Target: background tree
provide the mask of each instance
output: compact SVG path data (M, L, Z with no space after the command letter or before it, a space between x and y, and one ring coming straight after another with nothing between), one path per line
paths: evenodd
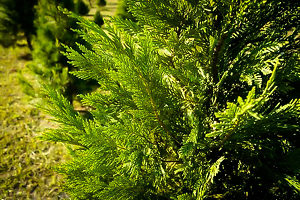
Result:
M93 79L99 82L99 89L91 94L81 95L82 102L91 108L92 119L87 120L74 110L67 100L54 90L47 88L49 105L46 109L61 126L44 134L45 139L69 144L73 160L61 166L58 171L66 176L66 189L74 199L177 199L181 200L202 199L298 199L300 171L299 155L299 115L300 107L299 94L294 86L299 82L299 3L282 0L256 1L171 0L128 0L129 9L138 22L113 18L111 24L106 24L105 31L91 21L72 15L79 20L83 29L77 30L91 46L78 45L79 50L68 48L65 54L73 65L79 70L72 73L85 80Z
M64 6L68 8L73 8L73 11L79 14L87 13L88 7L81 1L74 2L69 0L60 1L54 0L40 0L36 8L36 14L35 25L37 28L37 33L33 40L33 49L32 53L33 61L27 65L28 68L23 70L23 74L32 78L25 79L24 76L20 78L21 81L26 93L32 96L36 96L40 94L38 91L40 90L40 83L49 84L58 89L71 99L78 91L82 91L90 89L90 82L84 82L80 80L75 80L71 75L70 77L67 72L72 71L72 66L67 63L67 59L59 52L64 50L63 44L70 46L76 46L75 43L85 43L81 38L80 39L78 34L70 29L76 29L77 25L77 20L68 18L59 8L66 9Z
M79 14L80 15L85 15L89 13L89 7L81 0L77 0L75 4L75 12Z
M26 39L29 48L32 50L31 40L33 35L35 34L35 29L33 24L35 12L34 7L37 3L37 0L0 0L0 44L4 46L9 46L14 44L18 39L18 34L23 33Z
M127 0L118 0L118 4L116 14L116 16L121 17L123 19L129 19L133 21L135 21L135 20L132 14L128 9Z
M98 6L106 6L107 3L106 0L97 0L96 3Z
M95 13L94 18L94 22L101 27L104 23L103 17L102 16L99 10Z
M56 5L58 5L62 7L63 8L65 8L71 11L75 11L74 10L75 5L74 0L56 0L55 3L56 1Z

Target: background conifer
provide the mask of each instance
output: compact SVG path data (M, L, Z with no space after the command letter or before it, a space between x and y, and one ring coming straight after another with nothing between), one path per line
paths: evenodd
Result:
M118 4L116 14L116 16L121 17L123 19L129 19L133 21L135 21L135 20L132 14L128 9L127 0L118 0Z
M76 42L83 44L84 42L77 33L71 30L78 28L77 21L76 19L69 19L67 15L62 13L61 9L72 8L74 12L81 14L87 12L88 8L83 1L78 1L74 2L69 0L60 1L54 0L40 0L36 8L36 17L34 21L35 25L37 28L36 35L33 39L33 49L32 53L33 61L28 64L26 69L23 70L23 77L20 78L26 93L32 96L40 96L40 83L49 84L61 91L70 99L72 99L74 94L90 89L93 84L91 81L88 83L81 80L74 80L74 78L67 73L74 68L68 63L66 58L59 52L64 50L63 44L74 47L76 47ZM31 78L24 79L27 75Z
M83 1L84 0L77 0L75 4L75 12L79 14L80 15L84 15L88 14L89 10L88 4L87 6Z
M98 6L106 6L107 3L106 0L97 0L96 3Z
M99 10L95 13L94 18L94 22L101 27L104 23L103 17L102 16Z
M6 47L12 45L19 39L17 34L23 33L26 39L29 48L32 49L31 41L34 34L35 34L34 19L35 12L34 7L37 3L37 0L0 0L0 44Z

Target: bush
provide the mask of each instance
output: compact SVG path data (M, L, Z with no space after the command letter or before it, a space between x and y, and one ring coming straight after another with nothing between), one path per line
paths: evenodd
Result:
M94 18L94 22L101 27L104 23L104 21L102 15L101 16L100 11L97 11L95 14Z
M127 0L118 0L118 4L116 14L116 16L121 17L123 19L129 19L133 21L135 21L135 20L131 12L128 11L128 9Z
M71 11L73 11L75 7L75 5L73 0L57 0L56 3L57 1L58 5Z
M106 0L97 0L96 3L98 6L106 6L107 3Z
M75 5L75 12L80 15L87 15L89 13L89 9L88 5L87 5L81 0L77 0L76 4Z
M234 1L218 1L128 0L128 6L139 23L115 18L103 30L93 23L79 17L82 27L79 32L93 49L79 45L80 51L68 48L65 54L73 65L79 69L72 74L86 80L93 79L99 82L100 88L93 93L81 96L83 104L88 106L93 117L87 120L74 110L67 100L52 89L47 88L49 105L46 109L61 126L44 134L44 139L69 144L73 160L59 168L59 172L66 175L66 189L74 199L118 199L122 200L145 199L176 199L181 200L204 199L298 199L300 171L299 156L300 158L299 127L300 105L299 94L294 86L299 82L299 14L298 3L290 1L243 1L238 4Z
M35 21L35 24L37 28L37 33L33 40L33 49L32 53L33 61L28 64L26 69L23 70L23 74L27 74L24 76L30 76L33 78L27 79L27 84L24 78L23 79L24 91L31 96L40 96L40 83L52 85L63 93L71 100L78 91L82 92L86 90L90 91L95 82L88 82L76 79L67 73L73 70L73 67L67 63L67 59L60 52L64 50L63 44L76 47L75 42L83 44L84 42L78 35L78 34L70 29L78 29L77 20L73 19L68 19L68 17L59 10L57 6L66 5L66 0L65 3L54 1L56 0L41 0L36 8L37 14ZM27 88L29 84L31 87Z
M35 20L35 24L37 28L37 34L33 41L33 49L32 53L33 61L28 64L27 66L30 70L34 76L33 80L28 80L29 84L33 84L32 91L26 90L25 92L30 95L38 95L39 86L34 82L44 82L50 84L58 89L62 92L64 92L69 82L68 69L66 61L63 57L59 52L59 51L63 50L59 42L63 39L63 41L69 43L66 39L75 36L67 36L73 34L68 30L70 27L67 21L67 16L63 15L57 8L56 2L53 0L52 1L46 0L41 0L37 7L37 17ZM75 42L74 38L72 42Z
M6 47L14 44L19 39L18 36L19 33L24 33L29 48L32 49L31 42L32 37L35 33L35 28L33 23L35 14L34 10L34 6L37 4L37 0L1 0L0 3L0 44Z

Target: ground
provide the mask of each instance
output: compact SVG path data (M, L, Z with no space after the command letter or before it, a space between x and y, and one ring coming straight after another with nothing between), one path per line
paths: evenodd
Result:
M38 137L45 128L51 126L47 116L43 115L35 106L35 102L28 99L23 93L21 87L18 82L19 71L24 67L30 56L29 51L26 47L19 47L7 49L0 47L0 199L10 200L23 199L60 199L66 196L60 188L61 177L52 170L54 166L66 159L66 149L61 145L55 145L52 143L41 141Z
M20 73L25 67L26 63L30 62L30 51L26 46L25 41L20 41L17 46L7 49L0 47L0 200L17 200L28 199L32 200L39 199L45 200L50 199L63 199L68 196L61 190L62 177L55 173L54 168L57 164L62 163L68 159L65 147L61 144L55 144L43 141L38 138L46 128L54 126L46 115L36 108L37 101L26 96L23 92L19 82ZM100 9L102 15L106 18L113 15L117 7L117 0L107 0L107 6L99 8L95 6L95 0L91 0L92 6L88 17L92 18L97 9Z

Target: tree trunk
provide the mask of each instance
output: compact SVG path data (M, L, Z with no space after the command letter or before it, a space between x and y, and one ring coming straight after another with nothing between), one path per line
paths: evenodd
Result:
M25 33L25 35L27 43L28 46L31 51L33 50L33 47L32 47L30 35L27 33Z

